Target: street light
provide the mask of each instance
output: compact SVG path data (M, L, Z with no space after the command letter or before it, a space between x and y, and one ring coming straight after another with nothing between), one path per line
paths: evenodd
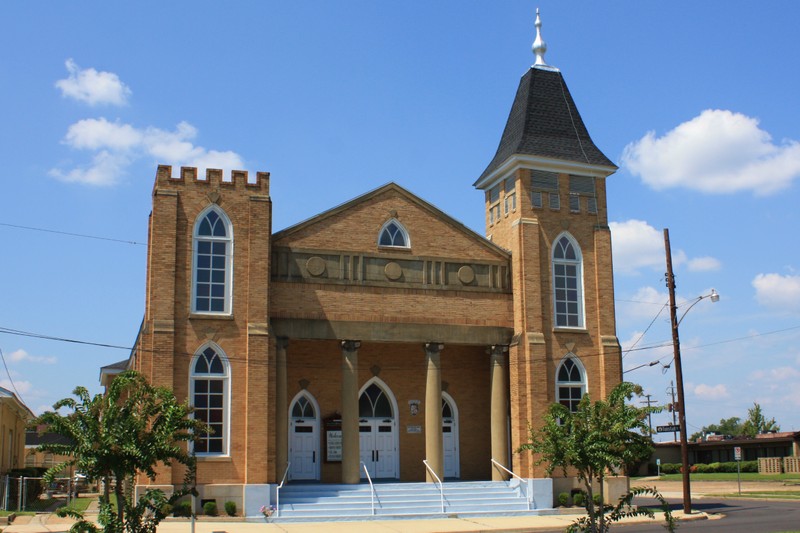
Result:
M668 229L664 229L664 234L666 257L666 284L669 291L671 320L678 400L678 411L681 452L683 491L683 505L685 514L691 514L691 500L687 429L685 415L685 402L682 369L680 354L679 325L688 312L701 300L708 298L713 302L720 300L718 294L713 288L710 294L698 297L686 310L679 320L677 316L677 308L675 300L675 286Z

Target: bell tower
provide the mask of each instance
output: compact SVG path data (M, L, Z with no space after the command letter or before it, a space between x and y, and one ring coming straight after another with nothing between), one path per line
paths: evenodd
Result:
M545 62L546 45L541 35L541 18L536 10L536 38L532 47L536 61L521 79L496 153L474 185L485 193L486 237L512 253L512 276L515 336L509 351L511 430L513 447L528 441L527 425L539 426L548 406L555 401L574 406L587 391L595 398L604 397L621 379L620 347L616 337L610 230L607 219L605 179L618 168L595 146L572 98L560 70ZM514 456L515 466L525 475L540 475L544 472L534 469L530 455Z

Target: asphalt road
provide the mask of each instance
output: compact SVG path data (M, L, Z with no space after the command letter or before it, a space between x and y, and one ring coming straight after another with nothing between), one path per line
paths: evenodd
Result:
M701 520L680 523L678 533L689 532L765 533L800 531L800 501L729 499L707 497L693 500L692 505L694 510L723 516L717 519ZM614 530L626 533L664 532L663 521L649 525L614 526ZM682 509L682 501L669 498L673 509ZM636 501L640 505L656 505L654 500Z

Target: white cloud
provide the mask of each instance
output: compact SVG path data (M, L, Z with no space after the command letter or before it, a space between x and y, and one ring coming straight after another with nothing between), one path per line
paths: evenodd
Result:
M723 384L719 384L714 386L704 384L696 385L693 390L695 395L699 398L711 400L723 399L730 397L727 387Z
M73 124L69 127L63 142L76 149L97 150L101 149L124 150L130 150L143 142L143 133L130 125L111 122L102 117L98 119L84 119Z
M64 63L70 75L66 79L58 80L55 84L61 91L63 96L87 103L92 106L102 104L119 105L125 105L132 92L119 78L116 74L104 71L98 71L93 68L81 69L71 58Z
M751 379L756 380L765 380L769 382L783 381L800 379L800 370L789 366L785 366L764 370L756 370L751 375Z
M688 260L687 265L688 271L697 272L718 271L721 267L721 262L715 258L711 257L699 257Z
M239 155L231 151L208 150L191 142L197 136L197 128L186 122L179 123L173 132L153 127L138 129L131 125L100 119L83 119L70 126L63 142L72 148L96 152L89 164L66 171L53 168L48 174L63 181L99 186L108 186L117 183L125 173L128 166L140 158L150 157L160 163L205 168L220 168L227 171L244 168L244 163Z
M610 227L612 234L612 248L615 272L619 272L627 274L636 274L642 268L648 268L658 271L664 271L666 264L665 248L663 232L654 228L644 221L633 219L623 222L610 222ZM686 261L686 254L679 250L672 250L673 265L677 266Z
M760 305L773 309L786 312L800 312L800 275L789 275L785 276L774 273L767 274L758 274L752 282L756 292L755 297Z
M55 357L45 356L33 356L27 353L25 350L20 349L15 351L8 355L8 360L15 363L25 361L36 363L54 364L58 361Z
M0 387L2 387L13 392L16 390L21 396L25 394L33 389L32 383L29 381L19 380L12 383L9 379L5 378L6 379L0 379Z
M681 124L661 137L656 137L655 132L649 132L641 139L626 146L622 156L622 163L632 174L640 176L645 183L658 190L674 187L683 187L707 193L720 194L751 190L758 195L768 195L786 188L800 175L800 143L789 139L780 144L774 144L769 133L759 128L757 119L725 110L705 110L698 116Z

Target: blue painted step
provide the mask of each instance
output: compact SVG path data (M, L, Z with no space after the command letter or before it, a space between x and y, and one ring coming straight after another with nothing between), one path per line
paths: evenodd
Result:
M374 494L368 484L351 485L331 484L315 484L311 485L293 484L286 485L280 492L280 511L272 520L279 522L325 520L408 518L423 518L449 516L477 516L531 514L542 514L543 510L529 509L528 499L520 487L502 482L444 482L444 513L442 513L442 498L437 484L425 483L386 483L374 484Z

